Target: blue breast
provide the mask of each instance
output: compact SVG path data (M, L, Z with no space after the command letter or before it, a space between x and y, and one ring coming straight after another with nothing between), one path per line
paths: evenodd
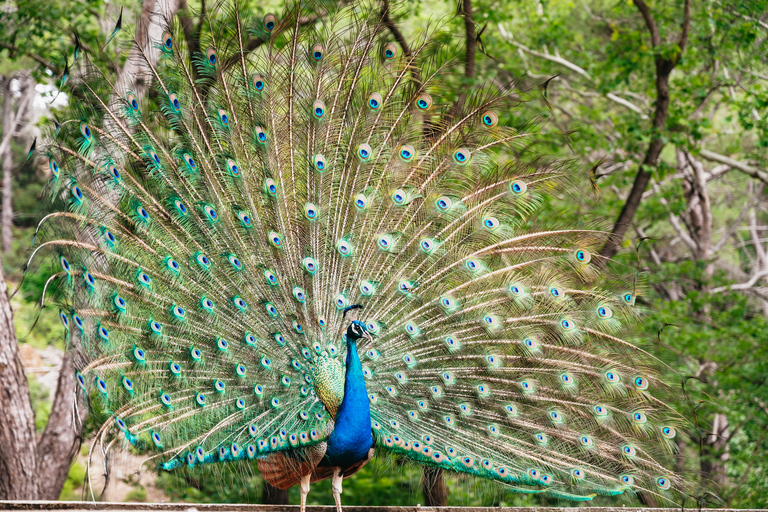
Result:
M326 455L323 465L338 466L345 468L365 458L372 444L370 409L364 378L360 361L358 356L356 343L352 341L347 343L347 349L345 383L345 394L336 416L334 429L329 438L327 448Z

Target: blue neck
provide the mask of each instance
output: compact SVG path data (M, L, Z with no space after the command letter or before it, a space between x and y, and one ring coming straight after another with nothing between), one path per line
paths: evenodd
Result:
M370 409L361 363L357 351L356 341L348 341L347 347L345 383L345 391L343 400L336 415L334 430L329 438L326 457L333 466L347 467L365 458L372 444Z

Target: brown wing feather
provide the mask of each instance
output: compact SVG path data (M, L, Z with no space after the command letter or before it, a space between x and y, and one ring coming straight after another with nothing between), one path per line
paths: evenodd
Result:
M321 443L310 448L293 450L289 453L276 452L258 460L258 467L267 482L280 489L287 489L300 482L301 478L313 472L317 465L322 460L327 447L327 443Z
M321 466L319 467L315 467L312 473L310 483L313 483L330 478L333 476L334 467L326 466ZM345 469L344 474L344 478L348 478L357 472L371 460L374 454L374 448L371 448L368 453L366 458Z
M356 463L348 468L344 472L344 478L348 478L354 474L367 464L372 458L374 454L374 448L370 448L366 458Z

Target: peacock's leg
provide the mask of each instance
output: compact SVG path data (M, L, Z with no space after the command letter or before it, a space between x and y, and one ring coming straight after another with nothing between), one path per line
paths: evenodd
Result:
M302 477L300 482L301 498L301 507L300 512L305 512L307 495L309 491L310 487L310 483L311 473L309 473Z
M340 467L336 467L333 474L332 481L332 489L337 511L338 512L342 512L341 502L342 484L343 478L342 474L342 470Z

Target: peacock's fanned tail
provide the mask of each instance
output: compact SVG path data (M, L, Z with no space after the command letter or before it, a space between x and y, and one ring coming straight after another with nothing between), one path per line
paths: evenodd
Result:
M640 491L662 495L681 482L660 463L675 446L668 411L650 392L662 385L652 371L651 357L620 337L623 323L632 323L635 284L602 278L593 250L605 241L605 233L569 227L540 213L542 200L564 179L560 166L512 156L535 140L536 133L499 125L517 100L512 90L472 90L456 116L440 94L453 78L438 58L439 42L426 33L406 51L391 41L377 5L359 5L319 14L305 6L293 6L283 15L243 20L236 5L205 17L198 53L189 56L180 27L172 22L162 40L136 53L151 76L158 113L131 91L114 90L107 78L89 67L71 86L80 117L65 124L47 146L55 211L41 221L32 262L47 254L55 261L47 292L56 294L70 342L81 354L77 380L98 409L109 413L97 440L125 438L164 468L260 457L273 452L311 447L327 439L343 392L344 309L357 303L374 340L360 345L376 449L394 452L414 461L506 483L511 490L576 500Z

